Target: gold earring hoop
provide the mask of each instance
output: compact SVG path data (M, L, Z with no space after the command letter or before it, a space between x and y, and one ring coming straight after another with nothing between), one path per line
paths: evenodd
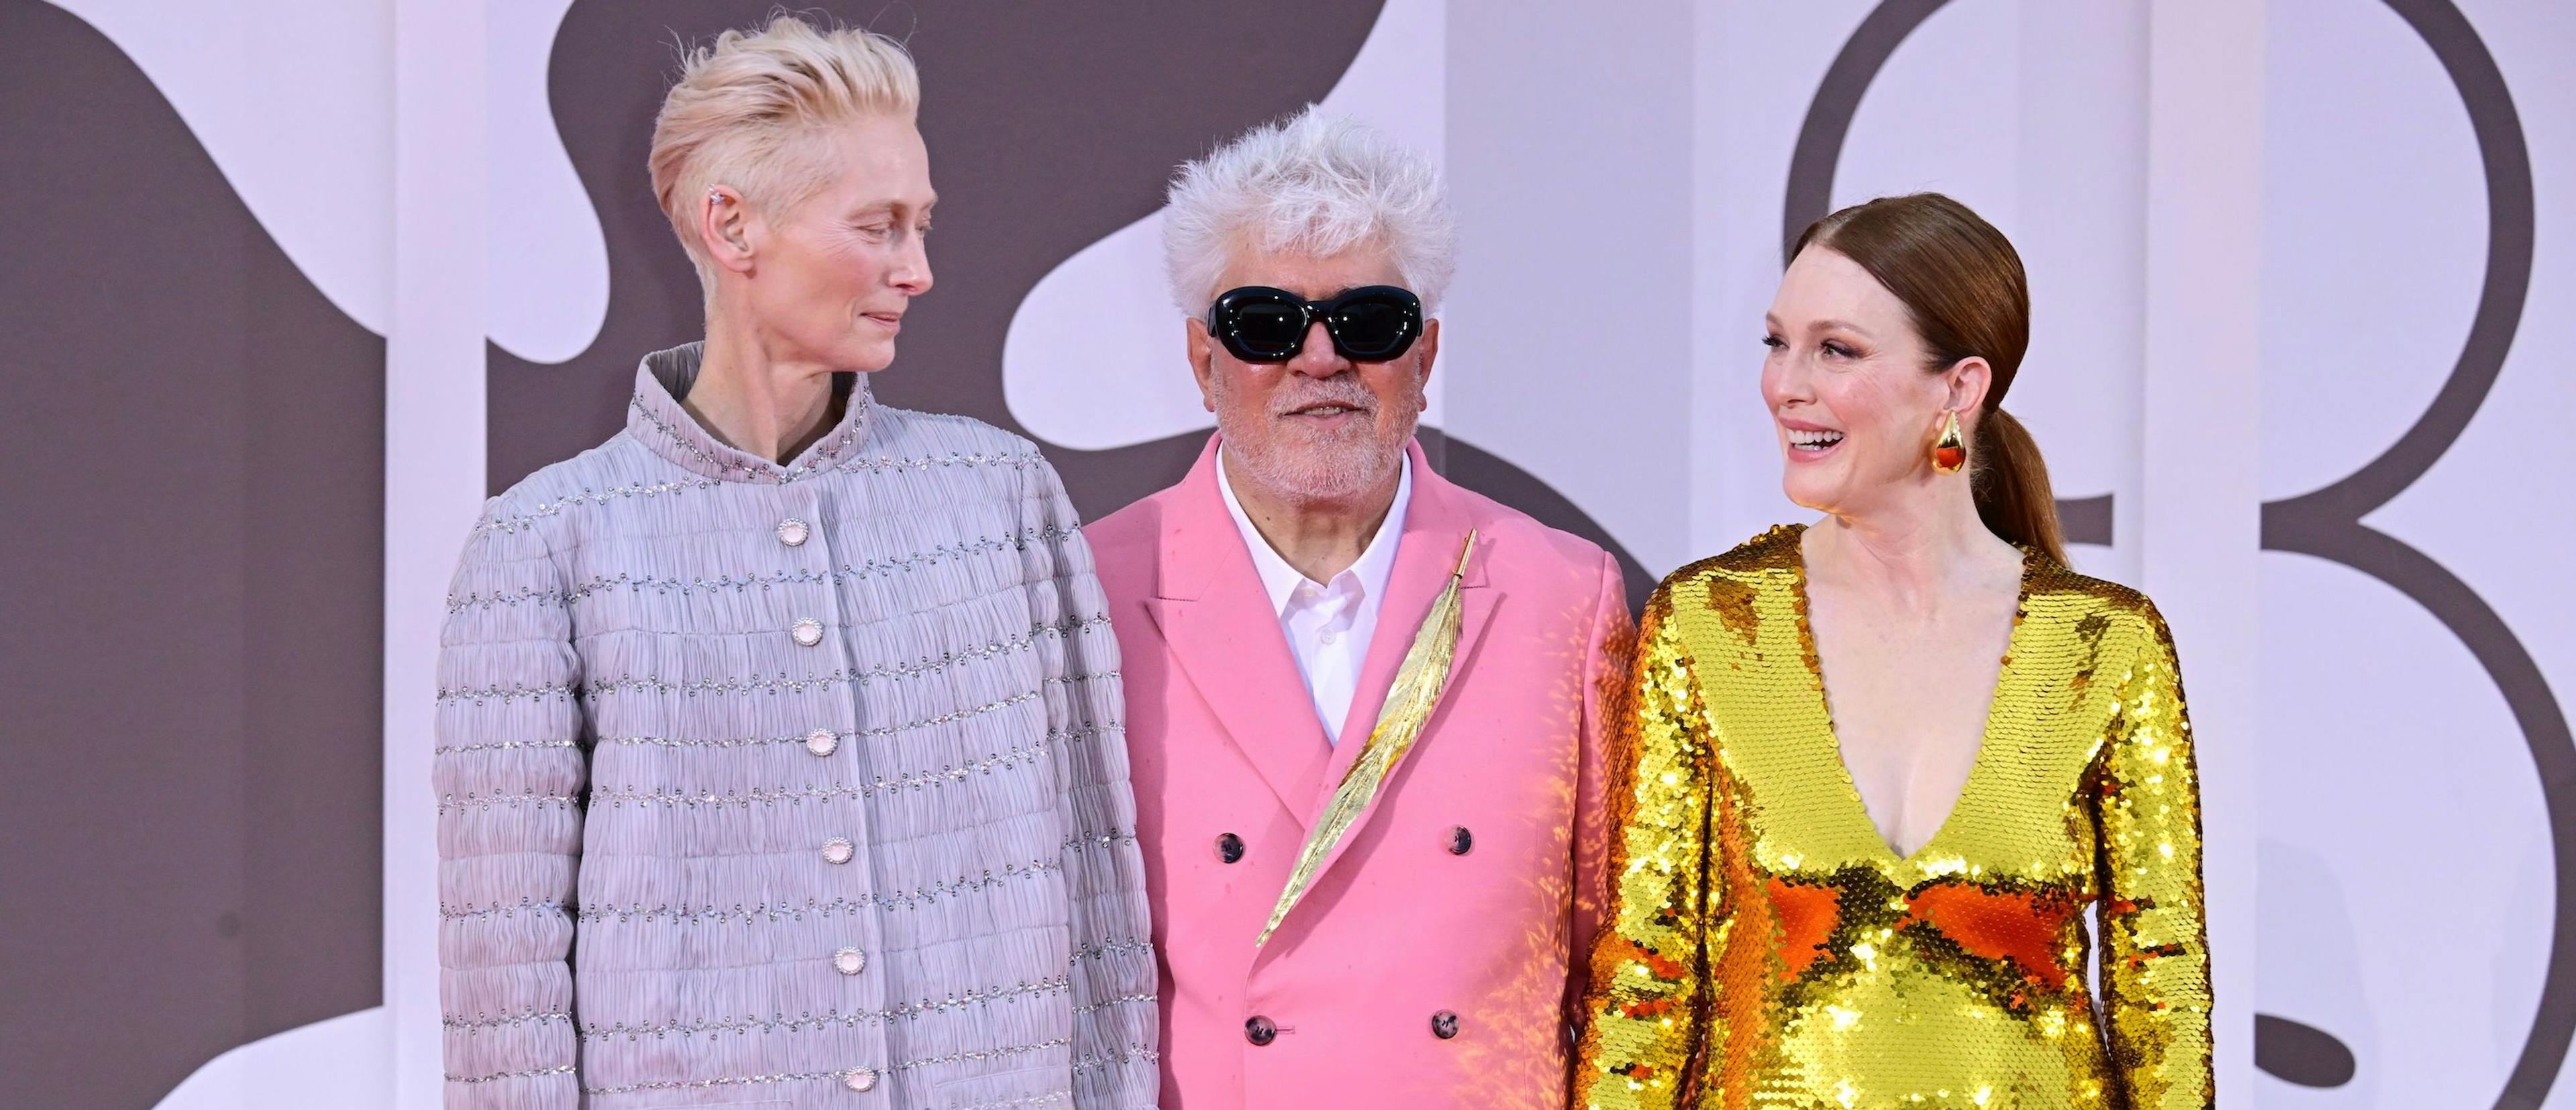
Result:
M1956 473L1963 469L1967 460L1967 450L1962 437L1956 410L1947 410L1945 425L1932 449L1932 461L1937 471L1946 474Z

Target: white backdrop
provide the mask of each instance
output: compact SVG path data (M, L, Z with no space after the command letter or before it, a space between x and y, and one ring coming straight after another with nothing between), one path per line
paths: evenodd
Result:
M2556 933L2570 901L2543 783L2576 811L2576 765L2552 691L2576 690L2576 593L2562 584L2576 461L2569 220L2576 212L2576 6L2533 0L2408 0L1890 0L1650 0L1584 7L1394 0L1329 101L1439 154L1465 228L1432 422L1532 473L1578 504L1656 573L1790 517L1755 391L1757 323L1775 282L1794 166L1838 204L1914 188L1953 192L2015 237L2033 275L2035 340L2012 405L2046 446L2061 495L2111 497L2111 543L2078 549L2082 568L2150 590L2176 626L2203 744L2224 1100L2233 1107L2538 1106L2505 1087L2576 1107L2555 1076L2570 1006L2539 1012ZM387 337L385 1007L249 1044L213 1062L163 1102L172 1107L436 1107L439 1098L429 713L435 635L457 544L483 495L485 340L537 361L585 348L608 301L604 251L545 104L546 46L567 2L237 0L186 7L61 0L124 47L174 102L267 229L343 312ZM1149 218L1066 260L1019 308L1002 367L1012 416L1052 444L1093 449L1141 442L1205 425L1182 366ZM2347 1082L2303 1087L2254 1068L2256 1011L2324 1030L2353 1054ZM2368 470L2363 531L2330 527L2333 503L2275 508ZM1841 142L1800 150L1820 93L1855 101ZM2485 370L2459 365L2473 330L2510 351ZM2529 195L2513 188L2500 144L2527 149ZM2491 57L2500 88L2460 78L2470 56ZM260 51L294 40L292 66Z

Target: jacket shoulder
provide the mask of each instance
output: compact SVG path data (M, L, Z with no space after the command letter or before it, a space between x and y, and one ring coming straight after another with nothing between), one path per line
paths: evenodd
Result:
M1510 573L1573 568L1588 572L1617 564L1603 547L1585 538L1545 524L1526 513L1450 481L1446 489L1481 535L1480 543L1495 542L1493 560L1488 569Z

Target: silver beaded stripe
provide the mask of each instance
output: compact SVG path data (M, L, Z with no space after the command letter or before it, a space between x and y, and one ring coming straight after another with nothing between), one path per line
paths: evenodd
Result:
M448 1082L467 1084L480 1084L513 1079L536 1078L554 1075L571 1075L576 1073L576 1065L568 1064L546 1068L511 1072L505 1072L479 1076L463 1076L452 1074L444 1075Z
M1029 633L909 662L884 664L857 672L841 671L795 679L784 675L695 679L676 683L656 675L624 676L599 681L580 693L585 700L595 701L610 695L642 693L660 695L678 693L685 697L794 693L889 680L908 680L935 674L962 663L995 658L1032 649L1041 639L1069 637L1090 626L1106 626L1110 619L1104 615L1034 625ZM513 691L441 690L441 699L513 696ZM1061 682L1084 681L1101 675L1068 675L1048 680Z
M1145 1003L1153 1003L1157 1001L1157 994L1147 993L1112 997L1075 1007L1073 1013L1078 1014L1092 1013L1117 1006Z
M559 916L566 913L566 904L551 900L539 902L523 898L518 904L507 906L471 907L452 909L443 902L440 906L441 920L481 920L495 918L508 919L523 913Z
M724 749L806 744L811 736L810 731L787 735L741 738L680 738L656 736L620 736L599 738L595 743L602 746L650 746L672 748L705 748ZM915 721L860 730L831 730L837 740L874 740L947 724L1009 707L1042 695L1042 691L1032 690L999 701ZM1070 739L1097 734L1099 727L1075 732L1054 731L1049 733L1049 739Z
M578 748L581 743L576 739L567 738L560 740L538 741L504 741L433 747L433 754L457 754L483 751L528 749L537 750Z
M584 1024L579 1037L584 1042L635 1040L645 1037L683 1036L819 1031L913 1019L942 1012L986 1006L997 1001L1070 993L1071 985L1068 977L962 993L878 1010L843 1013L837 1010L817 1015L730 1018L704 1022L668 1022L630 1025L622 1022L608 1025Z
M626 804L698 807L745 807L783 803L798 805L808 801L825 802L843 798L862 799L882 793L938 787L949 781L965 781L971 774L1024 763L1036 767L1044 745L1014 750L989 760L934 772L924 772L890 781L883 779L870 783L771 789L754 787L747 792L729 791L723 795L658 788L654 789L623 788L594 790L592 803L618 808Z
M860 581L880 574L900 572L1002 550L1025 550L1030 542L1060 539L1069 531L1049 526L1037 530L1017 532L999 540L987 537L888 559L876 559L825 570L794 570L768 574L721 575L717 577L665 578L625 573L594 577L577 584L569 593L546 595L577 604L595 596L618 592L690 595L728 591L741 595L755 588ZM487 605L492 603L469 593L465 601ZM544 591L522 590L523 595L539 594ZM493 601L512 596L494 594Z
M721 478L695 477L683 480L632 485L568 495L551 502L540 503L523 514L489 519L479 530L512 534L533 526L537 521L561 515L567 508L596 505L631 497L652 497L719 488L728 484ZM1018 470L1045 464L1042 456L1031 454L1006 455L957 453L944 456L900 459L886 458L852 460L840 464L838 470L895 473L928 471L932 466L981 465L1005 465Z
M655 1090L708 1088L740 1085L829 1080L840 1081L852 1073L852 1068L836 1071L727 1077L688 1081L662 1081L607 1087L584 1088L583 1093L591 1096L629 1094ZM929 1067L994 1059L1070 1046L1070 1038L1057 1038L1033 1044L957 1052L941 1057L916 1059L893 1064L885 1071L900 1072Z
M993 1102L980 1102L969 1104L959 1104L957 1110L1007 1110L1012 1107L1060 1104L1070 1101L1072 1094L1069 1089L1049 1093Z
M1104 959L1113 955L1136 953L1150 953L1152 944L1147 939L1131 937L1078 948L1070 955L1073 961Z
M678 594L685 597L697 592L717 593L728 589L737 594L784 585L854 582L890 572L901 572L1003 550L1025 550L1031 541L1046 542L1070 536L1071 530L1051 525L1012 533L1001 539L986 537L891 558L871 560L822 571L800 570L769 574L726 575L713 578L661 578L623 573L587 579L568 592L538 587L448 596L446 609L451 615L466 610L526 604L555 606L575 604L622 589L629 593Z
M938 904L942 897L955 898L971 892L999 887L1015 879L1027 879L1063 869L1061 860L1006 864L999 870L933 884L912 891L834 898L828 901L809 899L801 906L787 904L724 908L711 905L696 909L664 905L648 908L639 903L623 907L582 906L575 917L580 922L604 922L612 919L621 923L669 921L674 924L773 923L815 917L854 916L872 908L888 910L909 909Z
M527 1026L541 1026L571 1022L573 1016L567 1012L546 1012L512 1015L496 1018L478 1014L472 1018L442 1014L442 1028L476 1034L486 1030Z
M437 812L443 816L452 810L457 811L498 807L579 808L583 803L581 796L572 794L541 793L532 789L517 794L467 795L461 798L451 794L441 797Z

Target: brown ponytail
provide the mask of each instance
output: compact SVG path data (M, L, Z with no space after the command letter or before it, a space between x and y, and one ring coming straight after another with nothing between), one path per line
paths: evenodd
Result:
M1872 200L1837 211L1810 225L1797 241L1791 256L1811 245L1833 250L1863 267L1906 306L1929 354L1928 369L1941 372L1970 357L1983 358L1992 369L1990 388L1974 421L1971 461L1973 498L1985 527L2006 540L2035 547L2061 563L2066 559L2055 503L2040 450L2028 430L2000 406L2015 378L2029 342L2029 304L2026 273L2018 254L2004 235L1961 203L1939 193L1920 193Z

